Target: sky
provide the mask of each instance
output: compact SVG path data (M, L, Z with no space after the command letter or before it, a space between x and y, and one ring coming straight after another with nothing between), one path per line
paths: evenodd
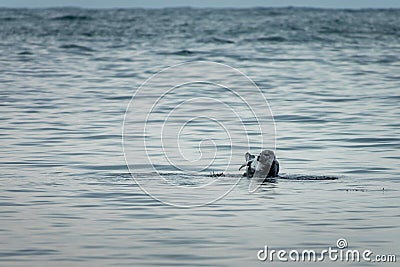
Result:
M214 7L218 8L225 7L235 7L239 8L250 7L256 7L260 6L265 7L292 6L318 7L329 8L400 8L400 0L0 0L0 7L32 7L36 8L41 7L52 7L69 6L87 8L122 8L131 7L154 8L174 7L179 6L204 7Z

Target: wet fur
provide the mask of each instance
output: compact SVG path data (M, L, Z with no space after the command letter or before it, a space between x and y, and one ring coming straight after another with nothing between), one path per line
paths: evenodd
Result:
M277 177L279 173L279 163L273 151L269 150L263 150L258 157L247 152L245 155L246 163L241 166L239 170L244 167L246 167L245 172L243 175L244 177L251 178L255 175L261 178L270 178ZM270 168L267 170L268 166Z

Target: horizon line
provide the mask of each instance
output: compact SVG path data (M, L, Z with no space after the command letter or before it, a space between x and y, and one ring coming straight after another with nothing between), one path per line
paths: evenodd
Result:
M39 6L35 7L29 6L24 7L20 6L0 6L1 9L55 9L60 8L81 9L94 10L119 9L176 9L182 8L191 9L253 9L257 8L270 9L288 9L292 8L305 9L314 9L337 10L400 10L400 7L335 7L301 6L286 5L278 6L252 6L244 7L226 6L222 7L204 6L193 6L187 5L156 7L144 7L138 6L126 7L128 6L122 7L84 7L80 6L68 5L56 5L52 6Z

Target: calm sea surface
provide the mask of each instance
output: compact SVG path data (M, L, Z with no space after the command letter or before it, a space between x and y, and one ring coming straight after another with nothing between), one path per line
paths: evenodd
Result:
M327 10L298 8L264 9L136 9L90 10L65 8L61 9L0 9L0 266L261 266L276 264L257 260L257 252L263 248L292 250L337 248L336 240L346 238L349 249L370 250L375 254L395 254L400 262L400 109L400 10ZM250 150L255 155L262 148L276 149L283 176L274 183L264 184L255 194L248 193L249 180L240 178L239 166L244 162L244 153ZM150 85L141 96L138 87L153 75L167 67L185 62L202 62L214 66L231 66L249 77L259 88L213 67L185 68ZM161 202L215 200L227 188L232 191L217 201L195 208L179 208ZM240 97L249 98L251 109L264 114L254 120ZM354 266L395 266L395 263L361 262L350 263ZM203 81L206 75L215 83L182 84L182 80ZM213 171L227 173L220 179L206 176ZM351 264L326 260L324 264L337 266ZM178 86L170 92L165 87L167 82ZM192 196L184 188L198 188ZM125 117L124 150L121 142ZM164 182L173 185L166 190L160 185ZM289 262L278 265L291 267L297 263ZM229 84L230 89L220 85L217 81ZM146 109L155 103L150 115ZM264 97L273 113L273 121ZM211 187L212 181L223 181ZM262 135L258 127L265 127Z

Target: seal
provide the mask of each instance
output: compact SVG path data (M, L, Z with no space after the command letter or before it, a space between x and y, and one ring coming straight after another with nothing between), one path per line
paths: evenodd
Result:
M267 179L268 178L277 177L279 173L279 163L276 158L275 153L271 150L263 150L258 156L252 155L248 152L245 155L246 162L239 169L239 170L247 166L246 170L243 176L249 178L263 178Z

